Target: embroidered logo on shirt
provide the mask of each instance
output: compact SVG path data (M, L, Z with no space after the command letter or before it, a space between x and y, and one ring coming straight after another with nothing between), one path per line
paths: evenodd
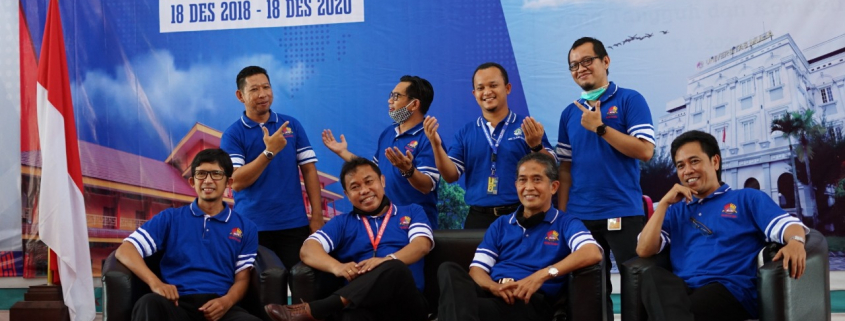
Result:
M284 130L283 135L285 138L289 138L293 137L294 134L291 128L290 127L286 127Z
M522 129L520 128L518 128L514 130L514 136L518 136L522 135Z
M232 229L229 235L229 239L234 240L240 242L242 239L243 233L241 229L236 227Z
M408 229L410 224L411 224L411 219L409 216L405 216L400 219L399 226L402 229Z
M513 131L513 136L507 138L508 141L517 140L524 140L524 134L521 128L518 128Z
M413 140L405 146L406 151L412 151L418 146L418 142L415 140Z
M612 106L612 107L608 109L608 111L606 115L606 118L618 118L618 107L616 106Z
M558 245L559 243L559 234L556 230L552 230L548 232L544 240L544 244L549 245Z
M729 203L724 206L721 216L723 217L734 218L738 217L737 216L736 205L732 203Z

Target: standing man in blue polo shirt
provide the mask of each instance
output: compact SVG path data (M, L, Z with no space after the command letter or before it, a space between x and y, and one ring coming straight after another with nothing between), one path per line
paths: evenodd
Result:
M721 156L718 143L712 135L699 131L690 131L679 136L671 143L671 153L682 185L677 184L664 196L639 237L636 254L644 258L658 253L671 243L670 250L671 272L659 267L647 269L642 276L642 297L650 319L661 321L739 320L754 319L758 317L756 280L757 276L756 255L769 241L784 244L773 259L782 260L784 269L797 280L803 273L806 265L805 236L808 230L797 218L791 216L782 209L766 194L756 189L733 190L721 181Z
M273 112L270 108L273 102L273 92L266 69L255 66L250 66L241 70L236 78L237 87L236 96L245 108L244 114L222 134L221 148L229 153L235 169L232 187L234 191L235 209L257 224L259 244L269 248L277 254L288 269L299 262L299 247L310 233L319 229L324 224L320 194L321 188L315 164L317 159L303 127L294 117ZM309 221L302 198L300 179L300 170L311 209L311 216Z
M434 92L430 82L420 77L407 75L401 77L399 82L391 92L388 99L389 115L395 123L387 127L379 136L377 149L372 159L380 168L385 177L386 182L385 193L396 204L402 206L417 204L423 207L433 228L436 229L438 225L437 198L437 186L440 179L440 174L436 167L430 142L424 134L422 122L433 100ZM338 142L330 130L326 129L322 134L323 143L331 150L346 161L357 157L347 149L348 144L343 134Z
M466 172L466 190L465 201L470 207L464 226L465 229L478 228L485 229L500 216L509 214L516 210L519 202L513 182L516 180L515 165L525 155L533 152L544 153L554 157L554 153L545 135L543 126L531 117L518 115L509 109L507 97L511 90L507 72L500 64L489 62L477 67L473 75L473 93L483 115L476 120L467 124L456 133L455 138L447 153L443 148L441 138L437 130L439 126L435 117L427 117L424 121L425 134L431 142L437 168L447 183L455 182Z
M636 255L636 237L644 225L639 162L651 160L654 150L654 133L650 110L643 96L633 90L619 87L608 79L610 59L603 44L597 39L585 37L574 42L569 53L569 67L573 79L584 91L579 99L565 108L561 115L556 153L561 161L560 166L561 187L558 196L558 207L582 220L603 249L606 266L611 267L610 256L611 249L618 266ZM606 269L608 304L611 292L610 271Z
M553 305L565 293L566 275L580 268L601 262L601 249L583 224L576 218L552 207L552 198L559 185L556 161L548 155L533 153L525 156L517 163L518 173L515 184L521 205L515 212L497 219L488 229L476 252L468 275L462 267L452 262L443 263L438 270L440 293L438 320L445 321L492 320L528 320L547 321L552 319Z
M152 292L142 297L134 305L132 320L138 321L167 320L261 320L235 305L242 299L249 285L250 273L255 261L258 243L254 224L234 211L222 200L226 189L231 185L233 168L228 154L220 149L206 149L197 154L192 162L189 182L199 197L190 205L165 210L155 216L126 238L116 252L116 258L151 288ZM160 265L161 279L152 272L142 259L164 250Z
M264 307L268 314L276 321L308 321L326 318L333 315L342 320L360 320L389 321L398 320L423 321L427 318L426 303L422 291L424 283L423 258L434 247L433 234L425 213L418 205L400 206L393 204L384 195L385 178L375 163L356 156L342 166L340 178L345 194L353 205L353 212L333 218L320 230L310 236L302 246L301 253L302 261L315 269L345 278L349 283L326 298L310 302L286 306L271 304Z

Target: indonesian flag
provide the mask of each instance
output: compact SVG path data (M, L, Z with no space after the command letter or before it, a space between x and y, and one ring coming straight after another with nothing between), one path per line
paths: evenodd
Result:
M42 163L39 208L38 228L41 240L55 252L59 259L59 268L65 305L69 308L71 320L93 320L95 316L94 292L83 193L83 185L69 81L63 34L58 1L50 0L38 67L37 102L38 129L40 138Z

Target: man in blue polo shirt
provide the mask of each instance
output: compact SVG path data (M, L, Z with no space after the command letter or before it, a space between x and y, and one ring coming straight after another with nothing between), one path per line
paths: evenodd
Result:
M650 110L643 96L633 90L619 87L608 79L610 59L603 44L597 39L585 37L574 42L569 53L569 67L573 79L584 91L579 99L562 110L556 153L561 161L560 168L561 187L558 196L558 208L582 220L604 250L605 265L610 267L611 250L618 266L635 255L636 236L642 229L644 222L639 162L651 159L654 149L653 128ZM610 269L606 269L606 273L609 303L611 290ZM608 311L613 306L608 304Z
M265 307L268 314L276 321L301 321L321 319L337 314L342 320L402 320L419 321L426 320L426 302L422 294L423 284L423 257L434 247L432 231L425 213L418 205L400 206L393 204L384 195L385 179L375 163L359 157L343 163L340 179L346 195L354 207L351 213L334 217L320 230L310 236L301 248L302 262L316 269L347 279L348 284L325 299L288 306L270 304Z
M433 228L436 229L438 225L437 198L437 185L440 179L440 174L435 165L430 142L423 132L422 122L433 100L434 94L431 84L423 78L405 75L401 77L399 82L390 94L388 101L390 117L395 123L387 127L379 136L377 149L372 159L380 168L385 177L386 183L385 192L395 204L401 206L417 204L423 207ZM330 130L326 129L322 134L323 143L331 150L347 162L357 156L350 152L343 134L338 142Z
M545 153L555 157L547 138L542 125L531 117L521 116L510 111L507 100L511 87L506 70L500 64L489 62L477 67L473 75L473 93L483 115L476 120L467 124L456 133L455 138L447 153L442 146L442 140L437 131L439 125L434 117L427 117L424 121L425 134L431 142L437 168L445 181L451 183L457 181L461 175L466 174L466 188L465 201L470 207L463 228L486 228L500 216L510 214L520 205L515 189L511 183L516 180L515 165L524 155L533 152Z
M273 93L267 72L262 67L250 66L241 70L236 78L238 100L244 104L245 110L242 116L224 132L221 141L221 148L228 152L235 168L232 187L234 191L235 209L257 224L259 231L259 244L267 247L277 254L289 270L299 261L299 247L310 233L319 229L324 224L320 194L321 188L315 164L317 159L305 132L300 123L291 116L275 113L270 108L273 102ZM302 198L302 188L300 184L300 169L311 210L311 216L309 221Z
M559 185L556 161L550 156L532 152L524 157L517 163L518 172L515 185L521 205L515 212L497 219L488 229L476 252L468 274L457 263L449 262L440 265L438 272L440 295L438 321L492 320L550 320L554 311L552 306L564 293L567 273L601 262L601 249L580 221L552 207L552 198Z
M151 288L152 292L142 297L134 306L132 320L260 320L234 304L242 299L248 287L251 270L255 261L258 243L255 224L230 209L222 199L226 188L231 185L233 168L228 154L220 149L206 149L197 154L191 165L191 177L189 181L198 195L197 199L189 205L165 210L155 216L126 238L116 252L116 258ZM161 278L155 275L142 259L164 250L160 265Z
M670 257L673 272L657 267L646 270L642 276L642 291L643 301L650 318L656 320L737 320L756 319L758 315L756 280L757 275L756 254L769 242L777 242L786 245L775 255L774 260L783 259L783 266L796 280L803 274L806 261L804 245L807 228L797 219L778 207L768 195L756 189L733 190L721 181L721 155L717 141L712 135L699 131L690 131L679 136L671 143L671 153L682 185L677 184L664 196L639 237L636 253L642 257L648 257L660 252L671 243Z

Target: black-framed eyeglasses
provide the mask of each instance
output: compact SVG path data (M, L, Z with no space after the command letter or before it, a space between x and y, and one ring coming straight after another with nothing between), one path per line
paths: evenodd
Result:
M220 170L210 171L201 170L197 170L194 175L194 178L198 180L204 180L210 175L212 179L216 181L219 180L223 179L225 176L225 172Z
M389 95L389 99L394 101L399 99L400 96L407 96L409 95L399 93L397 92L390 92Z
M713 234L713 233L714 232L701 222L697 220L693 217L690 217L690 220L695 227L700 231L702 235L707 236L709 236Z
M570 62L569 65L569 69L570 71L574 71L578 69L579 64L581 65L579 66L587 67L591 65L595 59L599 59L602 57L595 56L593 57L586 57L581 60L577 62Z

